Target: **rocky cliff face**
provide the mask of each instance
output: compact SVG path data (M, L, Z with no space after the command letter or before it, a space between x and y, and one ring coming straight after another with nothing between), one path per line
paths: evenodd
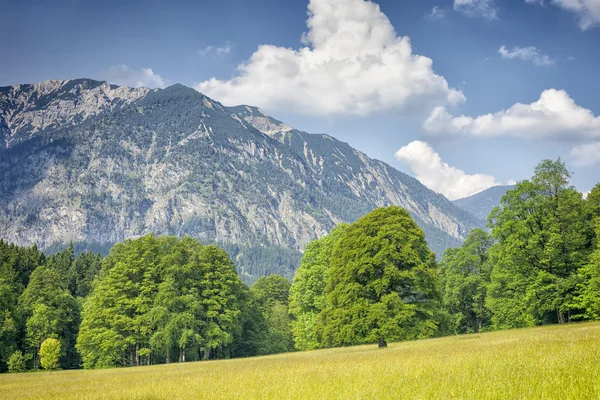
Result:
M19 244L55 248L71 241L89 245L105 245L151 232L159 234L190 235L205 241L215 241L224 245L237 260L241 273L247 278L274 271L291 276L298 260L297 256L309 241L325 234L336 224L343 221L351 222L375 207L393 204L406 208L428 235L429 244L438 252L450 245L457 245L478 221L440 195L429 190L415 180L327 135L315 135L298 131L252 107L242 106L229 108L187 87L175 85L163 90L136 89L83 79L70 81L54 81L0 88L0 238Z

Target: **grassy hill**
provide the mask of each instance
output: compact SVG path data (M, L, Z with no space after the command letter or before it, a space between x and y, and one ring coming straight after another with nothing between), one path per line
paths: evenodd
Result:
M543 399L556 398L585 399L600 398L600 323L575 324L450 337L392 344L387 349L379 350L372 345L241 359L104 370L87 370L8 374L0 375L0 399L10 399L220 399L357 399L416 398L506 399L511 398Z

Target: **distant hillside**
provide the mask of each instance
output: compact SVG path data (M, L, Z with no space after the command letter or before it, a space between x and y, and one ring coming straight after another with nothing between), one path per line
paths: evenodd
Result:
M495 186L471 196L453 201L454 204L479 219L485 221L493 209L500 204L501 199L507 191L513 189L514 185L508 186Z
M230 253L244 278L249 281L261 275L276 273L291 277L307 242L324 235L339 222L352 222L378 206L397 205L407 209L426 234L431 247L438 255L449 246L457 246L480 221L412 178L332 137L301 132L268 116L258 108L246 106L227 107L187 87L178 84L165 89L127 88L87 79L0 87L0 238L21 245L36 244L45 251L57 250L72 242L80 249L106 250L114 243L148 233L192 236L206 243L219 243Z

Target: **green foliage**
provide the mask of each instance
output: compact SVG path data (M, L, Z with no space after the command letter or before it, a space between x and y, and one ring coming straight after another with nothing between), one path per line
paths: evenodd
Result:
M332 346L379 342L380 346L385 345L387 340L400 340L432 336L437 330L440 300L437 284L437 270L434 256L427 246L424 234L405 210L393 206L372 211L348 227L334 249L327 284L327 304L317 319L317 333L325 346Z
M189 237L180 238L147 236L115 245L104 261L100 274L92 293L85 302L80 333L77 345L86 368L98 368L121 365L140 365L144 356L153 362L195 359L217 357L230 344L240 327L241 300L245 289L237 275L232 261L223 250L215 246L204 246ZM140 349L151 349L150 355L144 350L140 356Z
M288 280L281 276L276 274L261 277L251 286L250 290L256 300L264 307L274 302L278 302L284 305L288 304L289 293L291 284Z
M335 246L340 240L348 225L342 224L335 227L330 234L309 243L307 247L290 289L289 308L290 314L294 317L291 323L296 348L300 350L309 350L318 348L323 346L316 333L317 316L326 307L326 289L329 278L329 271L331 267L331 257Z
M8 362L8 371L12 373L23 372L26 370L26 366L27 358L20 350L17 350L9 357Z
M480 229L475 229L469 233L461 248L447 250L440 264L440 268L444 287L444 307L450 313L453 324L452 331L457 333L479 332L490 324L490 314L485 305L486 296L491 274L491 268L488 258L488 251L494 241L488 233Z
M74 351L73 347L78 330L79 322L79 306L68 290L67 284L54 269L44 266L40 266L32 273L28 286L19 299L19 305L22 316L25 321L25 333L27 347L36 356L43 341L49 337L56 337L62 341L64 356L61 363L64 368L76 367L79 363L78 356ZM38 358L34 356L34 369L38 368Z
M568 185L570 174L563 162L544 160L536 167L535 174L531 181L522 181L502 198L502 204L492 212L489 219L496 245L490 250L490 257L493 267L486 306L492 311L492 323L495 328L521 327L544 323L569 321L581 312L577 300L577 290L579 283L578 270L586 263L589 256L594 235L591 223L585 212L585 203L580 193Z
M23 351L22 340L22 333L24 329L24 320L21 311L18 306L18 300L29 283L30 276L34 269L45 262L44 255L38 251L36 247L26 248L10 245L0 239L0 372L6 370L9 357L20 347Z
M47 370L51 370L59 368L59 360L61 353L61 345L60 341L54 338L46 338L42 343L40 347L39 353L41 366Z
M584 317L591 319L600 320L600 244L597 242L595 251L593 252L587 265L580 269L580 274L581 282L579 286L581 294L579 299L580 304L584 311ZM596 233L597 237L600 237L600 217L595 217Z
M262 349L261 353L266 354L279 353L293 351L294 347L288 308L288 300L291 283L280 275L270 275L268 276L259 278L250 289L251 294L257 302L263 314L266 324L267 332Z

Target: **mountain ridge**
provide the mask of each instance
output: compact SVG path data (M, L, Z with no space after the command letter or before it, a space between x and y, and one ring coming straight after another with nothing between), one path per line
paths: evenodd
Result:
M498 185L489 188L470 196L452 201L455 205L468 212L477 218L486 221L489 215L494 208L500 205L501 198L505 195L507 191L513 189L516 185Z
M416 180L330 136L299 131L251 106L226 107L191 88L178 84L164 89L130 88L87 79L0 87L0 230L3 239L23 245L37 244L43 248L51 248L71 242L94 244L116 242L150 232L179 235L189 234L201 240L219 242L236 248L238 260L266 257L290 266L257 266L261 261L241 261L241 272L250 277L274 270L290 277L295 266L285 261L287 249L298 254L309 241L326 234L336 223L351 222L375 207L395 204L406 208L428 235L431 246L439 253L449 245L457 245L479 221L440 195L426 188Z

